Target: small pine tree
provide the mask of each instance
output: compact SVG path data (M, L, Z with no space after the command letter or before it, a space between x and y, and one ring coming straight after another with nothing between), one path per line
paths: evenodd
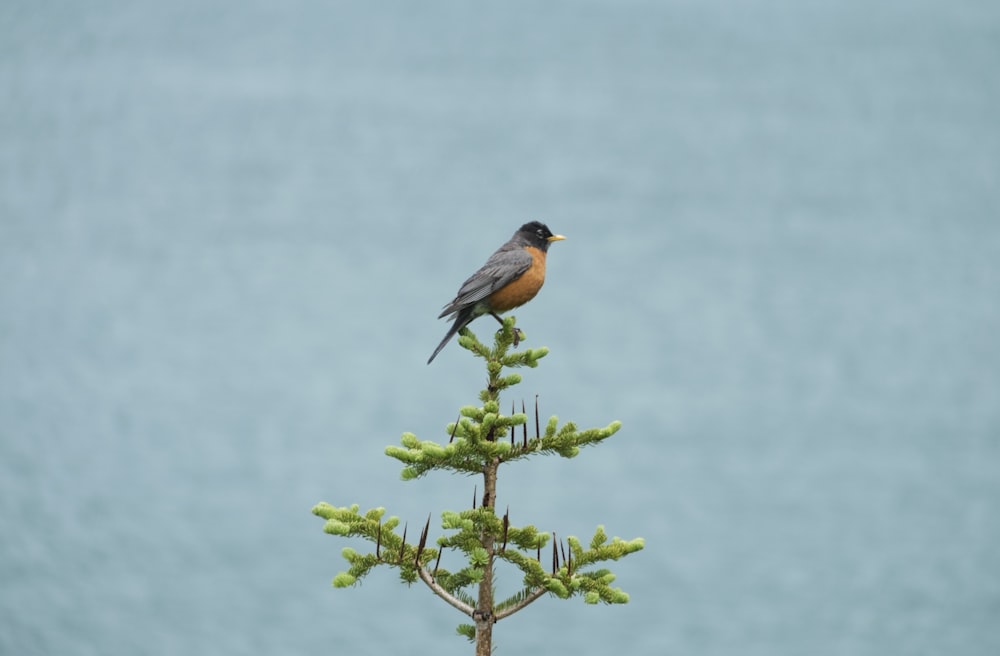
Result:
M542 531L531 525L517 527L510 524L508 510L501 517L495 509L499 465L547 453L574 458L583 446L597 444L619 431L620 422L581 431L571 422L559 427L558 418L553 415L541 430L536 399L534 437L528 436L528 417L522 401L522 412L500 413L500 392L522 381L518 373L503 374L504 368L535 367L548 352L547 348L508 352L523 337L512 316L505 319L492 349L481 343L467 327L460 332L459 345L486 361L488 384L480 393L481 406L462 406L458 420L446 426L447 444L419 440L413 433L403 433L400 446L387 446L385 453L403 463L402 479L413 480L436 469L483 476L482 503L460 512L443 511L442 528L450 533L436 539L437 549L428 545L430 516L416 541L408 541L406 525L399 534L399 517L384 518L385 508L374 508L362 514L358 505L339 507L320 502L312 512L326 520L324 531L334 535L363 538L374 544L374 551L362 554L349 547L341 551L350 566L334 578L333 586L341 588L356 584L376 566L385 565L398 569L401 579L411 585L419 579L437 595L473 621L459 625L457 631L476 643L476 656L491 654L493 625L549 593L563 599L578 595L587 603L628 603L628 594L610 585L616 577L607 569L597 565L643 549L643 539L609 539L601 525L586 546L573 535L558 541L554 532ZM523 573L523 589L500 602L494 598L494 577L497 560L508 563ZM444 550L462 552L466 565L453 573L440 566Z

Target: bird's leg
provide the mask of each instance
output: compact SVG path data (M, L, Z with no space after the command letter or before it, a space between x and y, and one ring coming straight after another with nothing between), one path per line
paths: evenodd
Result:
M512 344L515 349L519 346L520 340L523 336L522 332L519 328L515 327ZM493 312L488 313L492 316L503 326L503 321L499 315Z

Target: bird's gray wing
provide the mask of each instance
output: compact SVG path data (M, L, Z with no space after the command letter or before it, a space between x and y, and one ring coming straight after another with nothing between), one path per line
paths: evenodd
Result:
M474 305L499 289L516 279L528 270L532 264L533 258L525 249L518 247L510 250L499 250L490 257L485 264L462 284L454 300L446 305L439 318Z

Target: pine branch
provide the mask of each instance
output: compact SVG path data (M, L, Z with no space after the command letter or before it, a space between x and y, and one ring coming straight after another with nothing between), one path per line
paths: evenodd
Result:
M531 589L526 589L502 602L496 605L496 616L498 621L515 613L523 609L549 592L543 587Z
M474 621L459 625L457 632L477 642L477 654L489 653L493 625L550 593L559 598L582 596L586 603L628 603L628 594L610 585L616 577L601 564L643 549L643 540L609 539L600 525L586 548L575 536L557 541L555 533L538 530L534 525L512 526L509 509L500 517L496 512L498 469L504 464L534 456L555 454L568 458L576 457L582 448L599 444L616 433L622 425L617 420L602 428L579 430L572 421L561 425L554 415L542 427L536 395L533 421L535 434L529 438L529 417L522 400L520 413L512 403L509 415L500 412L500 393L521 381L520 373L503 374L506 367L534 367L549 353L546 348L511 351L517 332L514 317L508 317L488 348L467 327L460 331L459 344L486 362L487 385L479 394L480 405L462 406L457 420L445 426L446 444L418 439L414 433L403 433L399 446L387 446L385 453L403 464L402 479L413 480L435 470L483 476L482 499L469 510L441 512L441 527L446 533L435 540L437 547L429 547L430 517L426 520L416 542L409 540L407 524L399 533L400 518L392 516L385 518L385 508L373 508L362 514L358 505L339 507L320 502L312 512L325 519L324 532L363 539L374 545L374 552L363 554L350 547L341 550L350 567L334 577L333 586L340 588L355 585L377 567L384 565L397 570L401 580L410 585L420 579L434 594ZM497 604L492 586L499 561L522 572L523 588ZM444 551L459 553L466 564L453 572L439 565Z
M473 613L474 609L473 605L459 598L437 583L432 575L425 569L422 567L418 569L419 578L437 595L462 613L471 617Z
M532 439L527 437L528 414L524 413L501 414L498 400L500 391L521 381L520 374L500 375L504 366L537 366L537 360L548 353L547 349L530 349L508 355L507 351L513 341L514 321L510 316L497 334L494 348L490 349L481 343L467 327L462 330L463 346L478 356L486 358L489 375L487 387L479 393L482 407L467 405L460 408L458 420L445 426L448 442L443 444L429 440L419 440L415 434L408 432L402 434L399 446L386 446L385 453L405 464L401 477L405 480L414 480L433 470L441 470L464 474L480 474L485 463L495 459L501 464L537 455L557 454L566 458L576 457L582 448L598 444L616 433L621 428L621 422L615 421L603 428L593 428L580 431L572 421L559 428L557 416L549 417L544 434L539 433L539 420L536 397L535 419L536 433ZM524 439L520 442L500 438L519 426L524 427Z

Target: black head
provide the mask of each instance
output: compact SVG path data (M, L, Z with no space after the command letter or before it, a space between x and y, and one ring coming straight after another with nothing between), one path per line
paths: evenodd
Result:
M565 239L563 235L554 235L545 224L537 221L532 221L521 226L515 235L526 243L526 245L535 247L543 251L546 251L550 243Z

